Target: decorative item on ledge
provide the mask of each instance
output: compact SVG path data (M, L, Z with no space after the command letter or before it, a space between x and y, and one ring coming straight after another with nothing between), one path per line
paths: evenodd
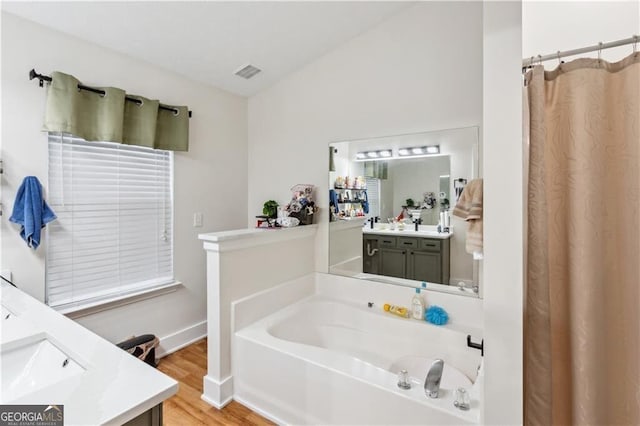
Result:
M315 205L313 198L314 185L308 184L298 184L291 187L292 194L292 198L285 208L285 212L288 216L299 220L300 225L309 225L313 223L314 216L318 209Z
M278 203L273 200L267 200L263 205L262 215L256 216L257 222L257 228L265 228L263 227L272 228L280 226L276 221L278 208Z

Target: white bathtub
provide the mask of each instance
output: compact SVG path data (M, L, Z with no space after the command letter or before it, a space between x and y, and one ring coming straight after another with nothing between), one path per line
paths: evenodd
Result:
M278 311L236 332L232 347L234 387L234 398L279 423L297 424L477 424L480 420L480 383L474 384L481 359L480 352L466 347L466 333L449 328L433 326L425 322L396 317L382 311L380 305L368 308L366 303L357 304L314 295ZM430 363L437 358L444 359L445 366L438 400L425 396L423 385ZM463 387L470 391L472 402L470 411L461 411L453 406L453 389ZM397 373L402 369L408 370L412 380L412 388L406 391L397 387Z

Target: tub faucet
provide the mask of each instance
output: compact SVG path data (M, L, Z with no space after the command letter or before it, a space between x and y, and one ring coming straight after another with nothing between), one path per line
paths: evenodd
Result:
M426 395L431 398L438 398L439 389L443 371L444 367L444 361L440 359L436 359L432 364L425 379L424 387Z

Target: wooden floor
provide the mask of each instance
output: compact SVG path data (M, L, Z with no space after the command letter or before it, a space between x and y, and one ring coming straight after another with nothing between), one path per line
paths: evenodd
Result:
M163 358L159 362L158 369L179 382L179 389L177 394L163 402L163 413L164 425L169 426L198 425L272 425L274 424L240 404L233 401L221 410L215 408L205 402L200 398L203 390L203 378L206 374L207 364L207 343L204 339Z

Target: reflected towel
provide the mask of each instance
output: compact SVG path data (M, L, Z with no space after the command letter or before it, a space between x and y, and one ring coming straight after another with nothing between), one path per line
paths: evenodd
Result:
M483 250L483 183L482 179L474 179L466 185L458 202L453 210L452 214L463 219L468 222L468 227L466 241L466 251L475 255L481 254Z
M35 176L26 176L23 181L17 192L10 221L21 225L20 235L26 241L28 246L36 250L40 243L40 239L41 229L48 223L56 219L56 216L43 199L41 184Z
M364 214L368 214L369 212L369 207L368 196L366 191L362 191L362 197L361 203L363 210Z
M330 191L330 206L333 206L335 213L339 213L338 201L338 197L336 191L332 189Z

